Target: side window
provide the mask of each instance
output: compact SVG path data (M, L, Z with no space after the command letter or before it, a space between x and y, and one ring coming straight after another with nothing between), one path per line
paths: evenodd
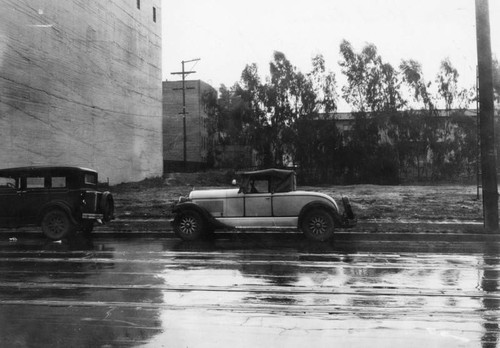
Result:
M40 188L44 188L45 186L45 178L43 177L27 177L26 180L26 188L29 189Z
M16 180L12 178L6 177L0 177L0 190L13 190L17 189L17 187Z
M54 188L63 188L67 187L66 181L66 177L52 177L51 180L51 187Z
M269 191L269 184L268 180L250 180L250 187L248 191L250 193L268 193Z

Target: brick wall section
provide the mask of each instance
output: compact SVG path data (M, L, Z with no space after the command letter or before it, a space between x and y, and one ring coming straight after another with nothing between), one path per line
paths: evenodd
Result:
M94 168L99 171L100 179L115 183L140 180L146 177L162 175L161 94L161 0L141 0L141 8L137 9L137 0L82 1L78 0L0 0L0 148L0 167L46 164L51 165L76 165ZM153 21L153 7L156 7L156 22Z
M203 108L202 97L205 90L214 90L209 84L199 80L185 80L186 89L185 93L186 107L186 158L189 166L197 165L202 166L207 163L208 137L206 124L208 116ZM184 160L184 137L182 108L183 104L182 99L182 81L163 81L163 155L167 171L169 167L168 163L181 162Z

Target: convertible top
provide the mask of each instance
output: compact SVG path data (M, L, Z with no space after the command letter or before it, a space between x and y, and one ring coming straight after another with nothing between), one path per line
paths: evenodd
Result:
M271 176L274 177L278 177L282 179L286 178L290 176L295 175L295 172L292 170L269 168L271 169L267 169L254 171L238 172L237 174L244 176L261 177L267 177Z
M243 181L240 188L243 192L250 192L251 188L249 185L251 180L269 180L269 192L288 192L296 190L296 181L295 172L292 170L276 169L272 168L268 169L254 171L238 172L237 174L243 176Z

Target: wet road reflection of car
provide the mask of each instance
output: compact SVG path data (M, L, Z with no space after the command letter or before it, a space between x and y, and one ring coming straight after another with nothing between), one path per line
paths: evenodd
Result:
M390 346L495 347L499 338L498 332L500 295L498 281L500 274L498 243L462 242L454 238L437 241L369 241L363 236L333 243L314 243L297 234L230 234L206 241L185 242L171 237L111 238L96 234L91 240L80 235L68 242L55 243L36 237L21 237L12 243L5 232L0 240L0 340L10 347L83 347L96 346L197 347L314 346L385 347Z

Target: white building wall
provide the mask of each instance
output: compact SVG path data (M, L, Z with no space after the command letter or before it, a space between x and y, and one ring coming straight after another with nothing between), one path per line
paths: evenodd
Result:
M162 100L161 63L161 27L160 0L141 0L139 10L136 0L109 0L105 1L75 0L0 0L0 168L30 165L74 165L94 168L99 171L101 181L109 180L112 184L162 175ZM153 21L153 7L156 7L156 22Z

